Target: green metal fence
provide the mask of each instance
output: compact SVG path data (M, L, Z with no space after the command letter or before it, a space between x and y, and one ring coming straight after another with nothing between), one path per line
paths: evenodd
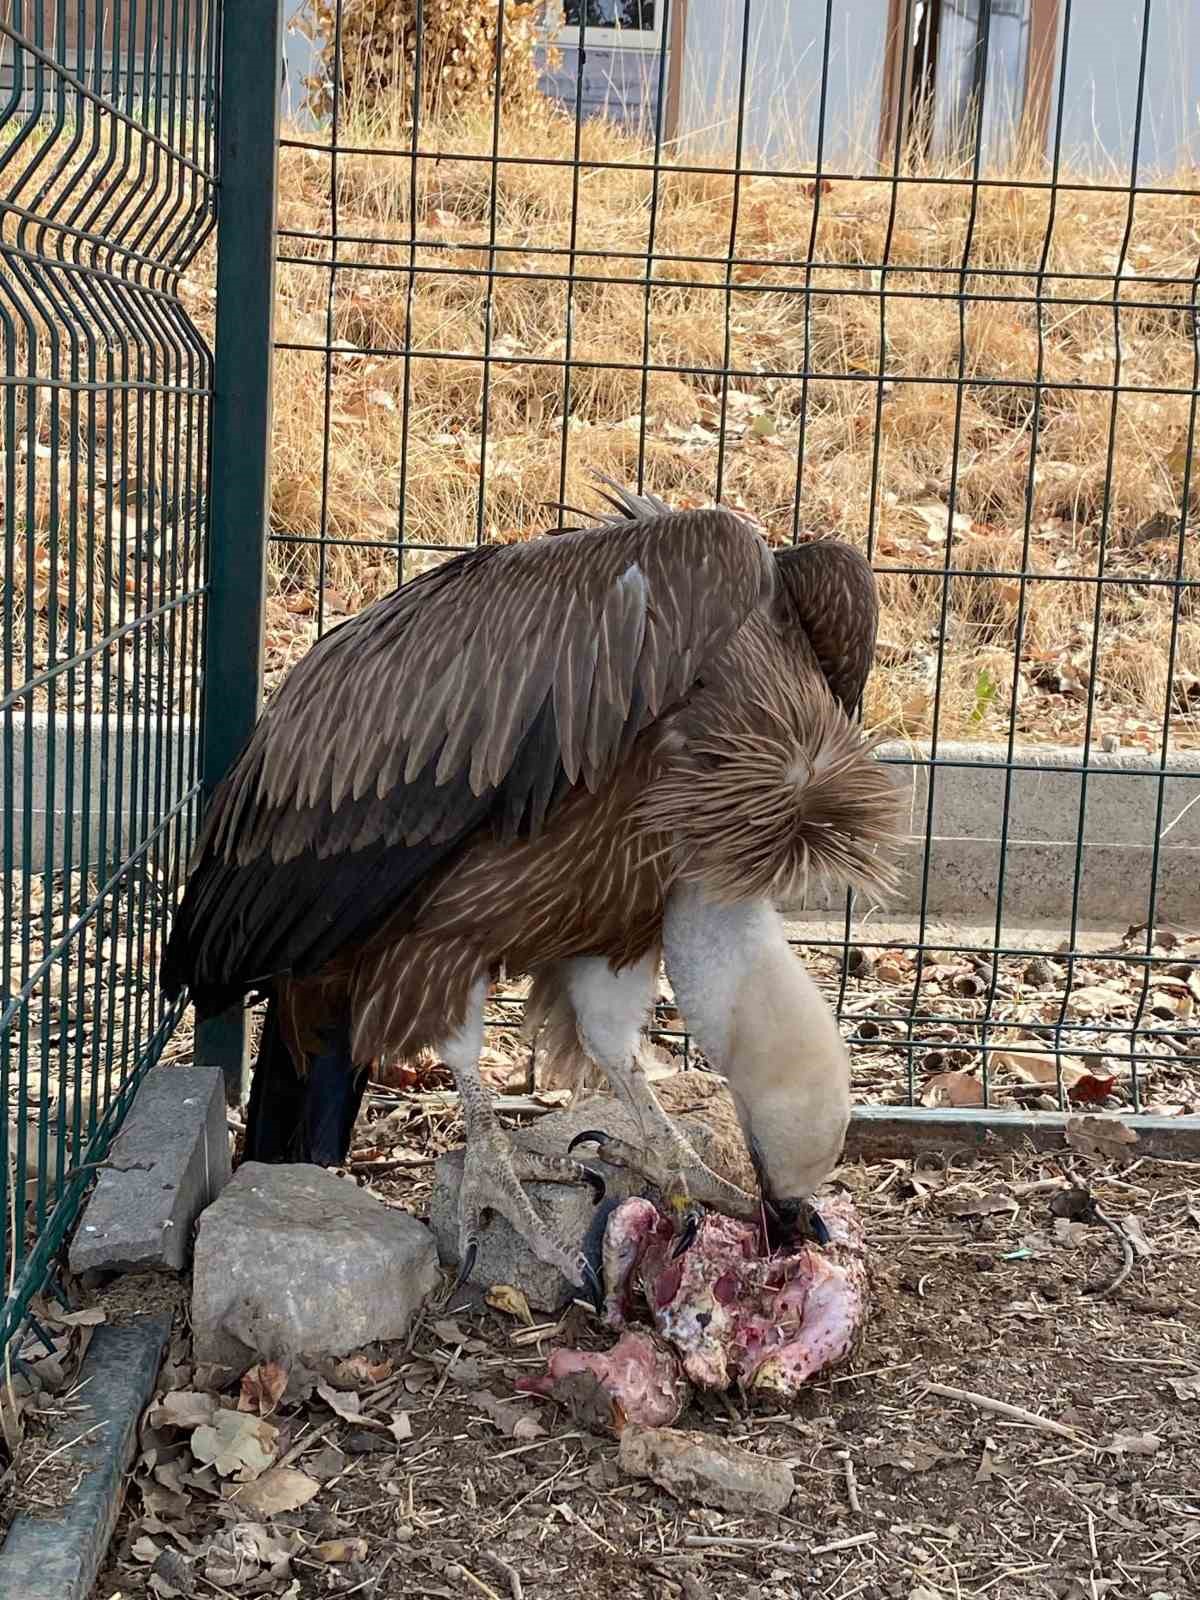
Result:
M200 796L199 679L205 585L213 366L206 329L212 297L188 277L215 221L219 0L10 0L0 6L0 339L3 345L3 781L0 802L4 878L0 1076L6 1115L0 1126L0 1349L41 1287L142 1073L165 1052L179 1018L158 992L156 972L166 918L195 828Z

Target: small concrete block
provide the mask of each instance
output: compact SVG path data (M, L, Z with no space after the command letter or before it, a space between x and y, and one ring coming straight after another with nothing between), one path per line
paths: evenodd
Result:
M68 1504L49 1513L16 1516L0 1549L0 1596L23 1600L88 1600L122 1505L123 1475L133 1456L140 1413L152 1395L171 1325L168 1317L147 1317L131 1328L97 1327L83 1362L69 1412L47 1444L53 1450L63 1450L57 1467L71 1478L81 1473Z
M192 1312L196 1359L243 1371L257 1360L345 1354L370 1342L403 1338L415 1311L440 1280L432 1234L407 1212L389 1208L348 1181L313 1165L243 1163L221 1196L201 1217L195 1247Z
M577 1291L557 1269L539 1260L503 1216L493 1215L480 1231L478 1256L469 1281L484 1287L503 1282L520 1288L534 1309L553 1313ZM599 1129L634 1144L641 1144L640 1130L633 1116L615 1099L600 1095L574 1107L551 1113L512 1135L513 1146L544 1154L564 1155L573 1136L587 1129ZM429 1217L442 1263L453 1266L459 1263L459 1200L463 1171L463 1150L445 1152L436 1162ZM587 1185L527 1184L526 1189L533 1206L562 1237L582 1244L594 1211L592 1192ZM604 1175L608 1197L624 1198L642 1192L644 1180L596 1159L593 1147L581 1147L575 1155ZM701 1120L684 1116L676 1123L703 1161L714 1161L713 1137Z
M789 1467L698 1431L630 1425L622 1431L618 1454L619 1467L630 1476L649 1478L683 1503L697 1502L739 1514L758 1512L781 1513L794 1493L794 1479Z
M70 1246L69 1266L77 1276L89 1270L128 1271L161 1270L182 1271L188 1258L192 1223L231 1178L231 1161L223 1076L218 1066L156 1066L144 1079L87 1204Z

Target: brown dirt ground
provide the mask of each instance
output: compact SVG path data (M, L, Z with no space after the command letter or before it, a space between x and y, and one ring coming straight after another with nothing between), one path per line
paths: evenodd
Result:
M538 1370L555 1341L604 1339L578 1308L534 1331L487 1307L430 1307L405 1346L382 1351L386 1373L362 1395L367 1425L340 1420L319 1397L278 1407L279 1450L323 1485L307 1507L274 1519L276 1532L298 1531L302 1542L285 1577L258 1592L202 1578L206 1548L231 1517L219 1496L189 1489L183 1516L147 1517L145 1466L136 1468L96 1600L126 1600L171 1591L152 1584L153 1549L200 1555L187 1595L235 1594L507 1597L547 1600L563 1588L641 1597L816 1597L873 1600L1184 1597L1200 1592L1200 1165L1141 1160L1086 1171L1070 1154L942 1164L915 1172L909 1162L846 1166L840 1174L859 1202L872 1244L876 1301L864 1345L850 1368L812 1387L791 1411L702 1396L682 1422L794 1466L797 1491L785 1515L740 1517L677 1502L651 1485L621 1478L614 1443L541 1401L516 1402L547 1431L533 1439L486 1414L480 1392L509 1400L518 1373ZM1118 1241L1104 1227L1055 1222L1048 1203L1068 1171L1085 1178L1108 1215L1137 1218L1148 1249L1115 1293L1101 1292L1122 1262ZM417 1110L372 1188L385 1200L423 1211L429 1168L399 1166L456 1137L453 1121ZM1022 1407L1070 1433L1048 1431L927 1391L931 1382ZM365 1558L331 1565L313 1555L321 1541L365 1539ZM195 1386L182 1324L166 1385ZM412 1437L398 1444L387 1423L403 1411ZM373 1166L372 1122L365 1123L362 1156Z

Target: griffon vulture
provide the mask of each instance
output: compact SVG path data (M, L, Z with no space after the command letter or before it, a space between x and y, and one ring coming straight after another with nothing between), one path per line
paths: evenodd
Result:
M852 719L873 654L878 608L871 569L852 547L825 541L772 553L752 525L726 509L680 511L613 487L612 509L589 527L467 552L410 582L324 636L290 672L211 802L163 962L167 994L188 990L200 1016L264 994L268 1006L247 1116L246 1159L343 1161L371 1062L434 1048L455 1074L468 1141L460 1203L460 1246L468 1272L483 1212L501 1212L542 1258L594 1292L594 1275L577 1241L556 1237L522 1190L524 1181L599 1181L576 1160L515 1150L498 1123L478 1070L489 981L500 971L533 974L535 1007L567 1028L640 1121L646 1150L600 1146L670 1191L684 1217L690 1201L757 1216L758 1202L706 1169L659 1108L638 1059L661 951L685 1020L718 1070L727 1074L765 1198L785 1227L814 1226L807 1198L838 1159L848 1106L847 1059L831 1015L786 943L775 906L795 896L812 868L861 887L888 888L898 819L895 789Z

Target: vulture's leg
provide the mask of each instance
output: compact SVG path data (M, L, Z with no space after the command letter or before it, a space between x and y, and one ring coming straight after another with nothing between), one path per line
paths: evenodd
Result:
M581 1043L637 1123L642 1145L639 1149L598 1129L575 1137L570 1148L582 1142L597 1142L599 1158L634 1171L662 1191L675 1213L684 1238L690 1237L698 1218L692 1207L703 1204L723 1213L751 1220L759 1216L758 1202L743 1190L711 1170L684 1138L657 1099L641 1061L642 1030L652 1005L657 969L657 951L632 967L616 972L604 958L576 957L563 963L563 977L573 1006Z
M460 1283L469 1277L474 1264L484 1213L491 1211L503 1215L540 1260L558 1268L574 1286L586 1288L596 1302L603 1295L594 1271L576 1242L563 1239L539 1216L522 1187L523 1182L589 1183L602 1199L604 1187L601 1177L576 1160L515 1149L497 1120L491 1098L480 1077L479 1059L482 1048L487 980L479 979L473 987L466 1021L461 1029L438 1047L441 1058L451 1069L460 1095L466 1137L463 1178L459 1198Z
M307 1162L327 1166L341 1165L346 1160L368 1077L367 1070L354 1070L348 1015L338 1011L319 1030L322 1049L307 1056L304 1073L298 1072L280 1026L278 996L269 997L248 1106L242 1159L266 1162Z

